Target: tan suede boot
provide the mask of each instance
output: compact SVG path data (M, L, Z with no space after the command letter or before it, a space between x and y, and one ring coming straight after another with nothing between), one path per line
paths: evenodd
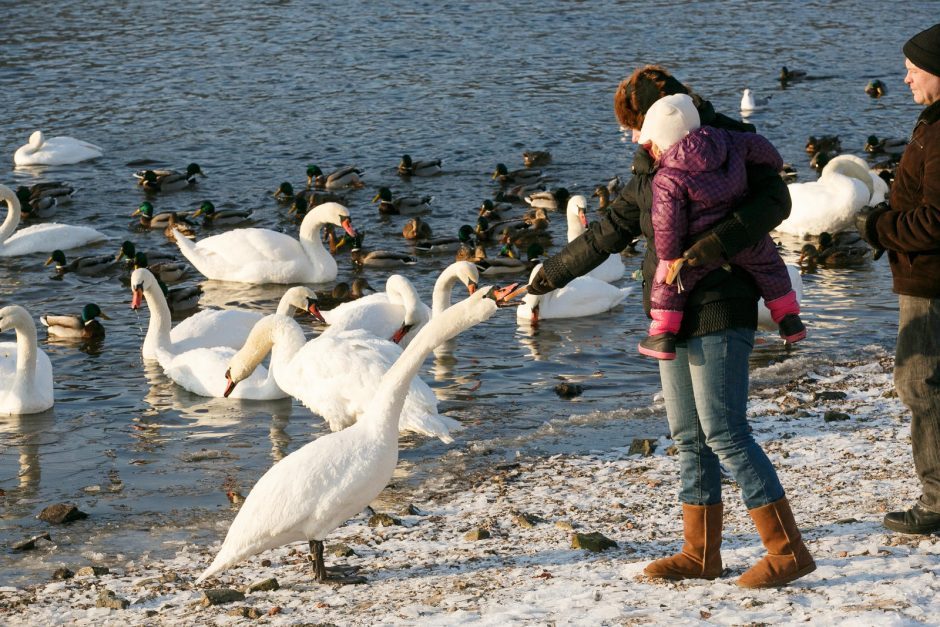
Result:
M737 581L738 585L748 588L764 588L781 586L793 581L815 570L817 566L802 540L787 499L783 498L770 504L749 510L767 552L764 558L744 573Z
M705 506L683 504L684 537L685 541L681 552L672 556L653 561L643 570L649 577L674 580L697 578L716 579L723 570L720 550L722 535L723 504L703 505Z

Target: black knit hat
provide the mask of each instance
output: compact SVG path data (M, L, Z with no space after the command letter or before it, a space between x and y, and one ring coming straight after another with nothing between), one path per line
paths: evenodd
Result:
M906 42L903 47L903 52L906 58L919 68L940 77L940 24L937 24L915 35Z

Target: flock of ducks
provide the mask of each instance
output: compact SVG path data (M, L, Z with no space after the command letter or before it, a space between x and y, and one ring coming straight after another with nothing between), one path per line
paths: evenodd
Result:
M65 183L42 183L13 191L0 184L0 199L8 208L0 230L0 257L49 253L46 263L58 271L98 277L129 268L130 305L149 310L148 329L141 348L143 358L156 361L174 383L198 395L265 400L292 397L325 419L332 431L285 457L261 477L241 507L215 560L199 577L198 583L265 549L300 540L309 541L316 580L347 579L349 572L327 569L323 560L323 537L366 506L388 483L397 462L399 431L408 431L450 442L460 423L439 413L435 395L416 374L427 355L460 332L483 321L525 291L514 284L501 290L480 283L504 275L533 276L550 241L551 214L564 212L569 242L588 227L588 199L563 187L545 189L542 168L553 162L548 151L527 151L518 170L498 163L490 177L500 188L454 236L437 237L422 216L430 212L432 196L395 196L389 187L380 187L372 200L381 215L407 216L401 234L421 255L453 255L453 261L437 276L429 308L404 274L391 274L382 291L375 291L364 277L317 292L309 285L335 282L339 257L348 249L352 266L404 269L417 262L416 256L363 248L363 231L355 227L344 195L365 187L362 170L350 165L325 174L317 165L308 166L306 186L281 183L273 194L300 222L296 236L252 226L252 210L218 210L206 200L191 215L156 211L149 198L134 212L136 230L163 229L187 262L158 249L142 252L126 240L117 255L66 256L66 251L107 239L92 228L40 222L19 230L24 214L31 220L53 216L57 205L71 201L75 190ZM858 265L868 256L842 234L860 207L883 200L889 184L857 156L829 155L817 182L788 184L794 209L779 231L819 237L801 250L801 265ZM29 414L45 411L54 404L52 363L38 345L34 318L19 305L0 308L0 331L16 330L16 345L0 343L0 414ZM618 306L633 290L616 285L626 275L622 255L612 255L590 273L545 296L525 294L515 311L520 322L594 315ZM172 326L171 311L198 305L200 288L167 288L192 268L209 280L286 286L276 311L267 315L243 309L205 309ZM102 156L101 148L67 137L46 138L38 130L15 155L17 165L74 163ZM93 339L104 335L105 312L91 302L77 316L45 315L39 319L50 335ZM140 170L133 174L148 198L193 186L207 175L196 162L181 170ZM403 154L396 171L403 177L429 177L443 173L441 160L418 160ZM622 183L617 177L593 190L602 213ZM311 340L293 315L302 311L326 327ZM896 151L898 144L871 136L865 150L873 154ZM817 153L841 151L841 146L810 138ZM797 81L803 77L783 67L781 81ZM454 304L453 290L459 285L470 295ZM499 255L486 255L486 245L499 246ZM370 399L361 394L363 389L375 390ZM797 272L793 287L802 289Z

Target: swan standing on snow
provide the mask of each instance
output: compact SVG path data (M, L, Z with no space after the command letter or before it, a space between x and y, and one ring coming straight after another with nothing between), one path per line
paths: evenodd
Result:
M18 166L41 165L66 165L75 164L83 161L97 158L103 156L103 150L99 146L67 136L45 138L42 132L38 130L31 134L28 143L17 149L14 155L14 163Z
M566 214L568 230L568 243L580 236L588 227L587 212L587 199L582 195L575 195L570 198L567 205ZM625 272L625 266L620 254L611 254L598 266L585 275L608 283L620 280Z
M245 559L262 551L296 541L307 541L314 560L314 577L318 582L329 578L323 559L323 541L327 534L367 506L387 485L397 464L398 456L398 427L408 391L424 361L433 348L468 328L489 318L498 309L492 288L484 288L432 320L371 390L375 392L356 424L347 429L320 437L287 456L267 471L255 484L230 527L222 546L212 563L196 580L197 584Z
M8 213L0 228L0 257L25 255L40 252L51 252L56 249L64 250L79 247L94 242L105 240L106 236L92 228L51 223L36 224L16 232L21 219L21 204L15 193L8 187L0 184L0 201L6 201Z
M183 255L205 276L211 279L259 284L264 283L317 283L335 280L338 270L336 262L323 245L319 230L328 223L340 226L352 237L356 237L347 208L337 203L330 202L319 205L305 215L300 227L299 239L269 229L251 228L238 229L192 242L177 234L176 241Z
M809 234L817 235L823 232L835 233L848 228L854 228L854 218L858 211L866 205L875 205L883 201L888 191L887 183L871 170L863 159L852 155L840 155L831 159L823 169L818 180L804 183L792 183L787 186L792 200L790 216L775 229L780 232L801 236Z
M12 305L0 309L0 332L12 329L16 331L16 343L6 342L0 343L0 414L7 415L33 414L47 410L54 405L53 378L51 362L45 352L38 348L36 326L29 313L22 306Z
M589 316L608 311L624 300L633 288L618 288L607 283L587 276L582 276L574 279L566 286L540 296L528 294L524 297L523 302L517 309L517 319L537 322L541 319L552 318L569 318ZM532 270L530 282L541 267L541 263Z

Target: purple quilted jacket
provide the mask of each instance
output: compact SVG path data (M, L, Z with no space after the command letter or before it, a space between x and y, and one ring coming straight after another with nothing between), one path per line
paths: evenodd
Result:
M782 166L782 158L770 142L760 134L731 131L705 126L691 132L662 155L652 182L652 218L657 256L663 260L671 260L682 256L683 252L694 240L728 215L747 193L746 164L766 164L780 170Z

